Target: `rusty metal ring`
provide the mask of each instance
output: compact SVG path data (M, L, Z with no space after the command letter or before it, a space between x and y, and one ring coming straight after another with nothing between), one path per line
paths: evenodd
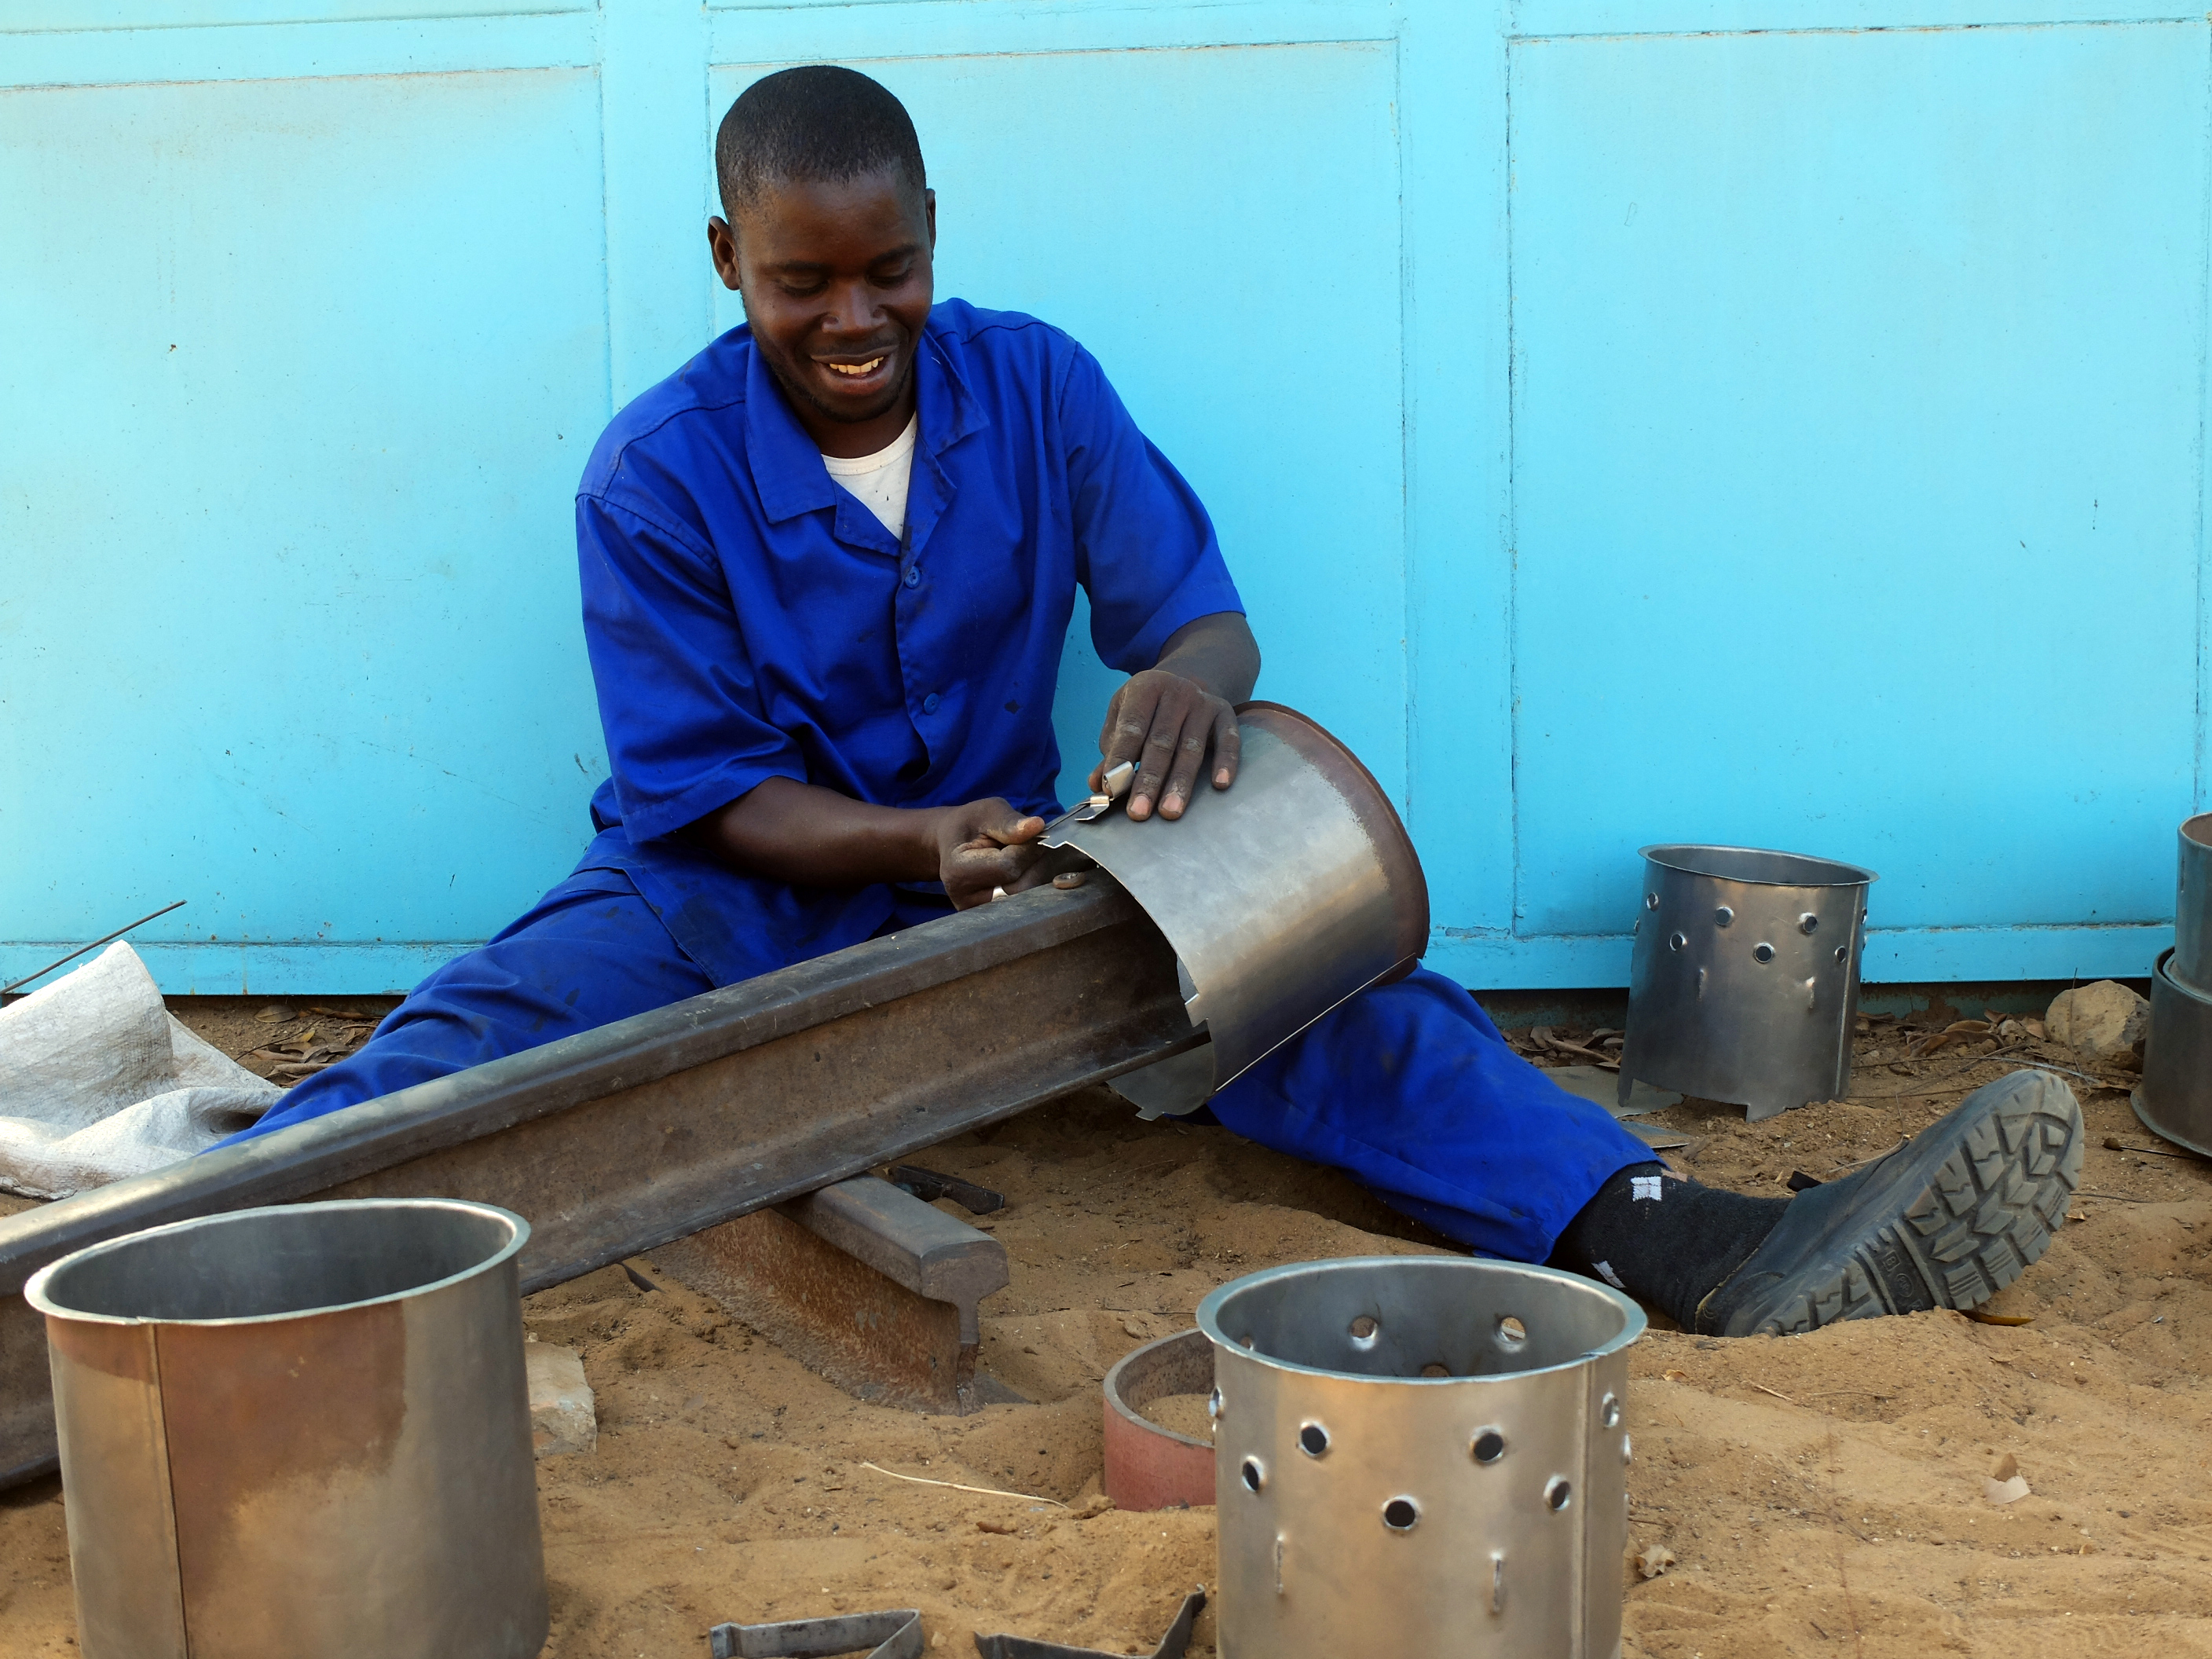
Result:
M1141 1417L1142 1407L1158 1398L1176 1394L1206 1394L1213 1388L1214 1360L1212 1346L1201 1331L1194 1328L1139 1346L1110 1369L1104 1380L1103 1488L1119 1510L1142 1511L1177 1506L1209 1507L1215 1501L1215 1457L1212 1444L1165 1429Z

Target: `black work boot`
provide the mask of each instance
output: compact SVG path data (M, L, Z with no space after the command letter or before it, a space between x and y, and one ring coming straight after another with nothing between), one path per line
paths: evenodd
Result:
M1801 1334L1838 1321L1936 1308L1972 1309L1997 1293L2044 1253L2078 1182L2083 1152L2081 1115L2070 1089L2051 1073L2022 1070L1984 1086L1905 1146L1850 1176L1799 1193L1756 1250L1699 1303L1694 1327L1700 1333L1731 1336Z

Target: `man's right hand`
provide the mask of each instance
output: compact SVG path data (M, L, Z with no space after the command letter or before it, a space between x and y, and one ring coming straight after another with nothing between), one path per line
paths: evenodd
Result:
M1019 813L1001 798L990 799L933 810L939 878L956 908L963 909L990 902L996 889L1016 893L1048 878L1042 865L1044 850L1035 844L1046 825L1043 817Z

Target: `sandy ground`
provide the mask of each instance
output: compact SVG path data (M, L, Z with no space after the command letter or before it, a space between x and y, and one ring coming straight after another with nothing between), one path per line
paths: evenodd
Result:
M169 998L170 1008L203 1038L258 1075L289 1085L350 1054L368 1039L378 1021L401 1000L396 995L275 1000L235 997Z
M1214 1577L1212 1512L1091 1513L1100 1462L1098 1378L1128 1348L1186 1326L1207 1289L1261 1266L1320 1256L1438 1248L1344 1179L1263 1152L1218 1129L1136 1122L1109 1095L1093 1091L916 1159L1003 1190L1009 1206L981 1220L1008 1245L1014 1282L985 1304L983 1368L1041 1403L935 1419L860 1405L646 1261L609 1271L530 1299L531 1335L580 1348L601 1413L599 1451L539 1465L555 1619L549 1653L570 1659L702 1655L710 1624L919 1605L933 1652L972 1653L969 1632L1002 1631L1147 1653L1184 1592ZM2212 1171L2142 1131L2120 1091L2075 1079L2090 1124L2082 1194L2046 1258L1988 1311L2028 1323L1990 1324L1947 1313L1850 1324L1798 1339L1722 1341L1656 1329L1632 1352L1632 1552L1666 1549L1674 1563L1649 1582L1623 1563L1628 1653L1659 1656L2011 1654L2063 1643L2070 1653L2212 1653L2211 1398L2201 1378L2212 1357ZM1674 1158L1704 1181L1778 1194L1794 1170L1825 1177L1921 1128L1972 1086L2027 1059L2103 1071L2051 1045L1972 1039L1929 1059L1899 1058L1926 1036L1878 1025L1860 1041L1857 1101L1814 1107L1753 1127L1731 1110L1689 1101L1649 1120L1693 1138ZM0 1652L68 1653L72 1626L59 1490L52 1481L0 1497ZM1984 1500L1983 1475L2010 1451L2033 1492L2009 1507ZM900 1481L884 1470L1030 1495L989 1498Z

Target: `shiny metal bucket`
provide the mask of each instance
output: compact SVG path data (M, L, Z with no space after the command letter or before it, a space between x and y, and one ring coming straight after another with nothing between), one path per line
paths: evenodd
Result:
M430 1199L327 1202L235 1212L151 1229L75 1252L35 1274L23 1293L46 1321L81 1649L86 1659L271 1659L272 1656L356 1655L366 1659L526 1659L541 1650L549 1628L514 1261L530 1231L521 1218L485 1204Z
M1362 1654L1512 1656L1514 1659L1606 1659L1620 1651L1630 1442L1623 1425L1627 1346L1645 1329L1645 1315L1627 1297L1575 1274L1499 1261L1440 1256L1361 1258L1297 1264L1246 1276L1213 1291L1199 1304L1199 1324L1215 1346L1218 1643L1222 1659L1338 1659Z
M1181 819L1133 821L1117 809L1091 822L1068 822L1044 837L1046 845L1077 848L1121 881L1179 955L1189 1019L1206 1030L1206 1043L1114 1080L1113 1085L1152 1114L1186 1112L1365 986L1408 972L1425 950L1430 921L1426 882L1412 844L1387 796L1353 754L1310 718L1279 705L1255 701L1240 706L1241 757L1237 783L1224 793L1200 786Z
M1871 871L1835 860L1756 848L1675 844L1644 848L1645 875L1632 962L1629 1003L1619 1085L1623 1106L1634 1080L1702 1098L1744 1105L1753 1121L1813 1101L1843 1097L1849 1087L1869 885L1879 878Z
M2191 817L2179 826L2174 951L2169 971L2176 980L2208 997L2212 997L2212 812Z
M2161 953L2154 966L2150 1016L2141 1084L2130 1097L2134 1109L2145 1126L2167 1141L2212 1158L2212 995L2197 991L2175 976L2179 950Z

